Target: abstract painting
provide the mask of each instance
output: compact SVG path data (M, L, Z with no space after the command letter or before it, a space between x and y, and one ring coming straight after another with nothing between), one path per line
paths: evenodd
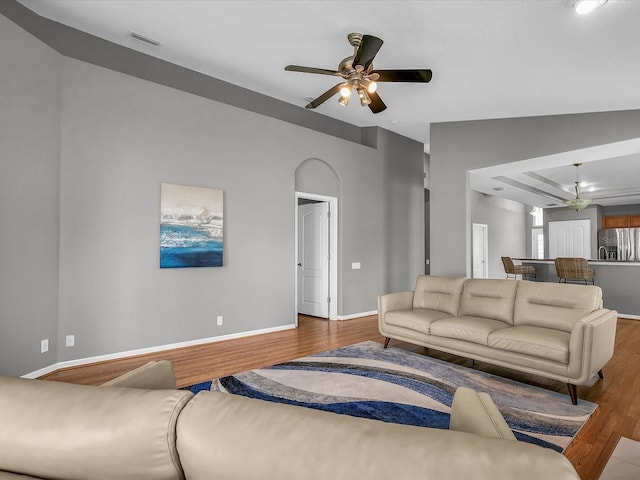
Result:
M161 183L160 249L160 268L211 267L219 267L223 265L223 190Z

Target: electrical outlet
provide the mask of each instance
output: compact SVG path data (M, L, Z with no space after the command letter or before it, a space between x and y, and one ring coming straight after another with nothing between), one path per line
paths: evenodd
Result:
M48 351L49 347L49 341L48 339L45 339L41 340L41 353L44 353Z
M73 347L75 344L75 339L74 335L68 335L67 334L65 343L66 347Z
M223 324L223 316L217 316L217 324L218 326L222 326Z

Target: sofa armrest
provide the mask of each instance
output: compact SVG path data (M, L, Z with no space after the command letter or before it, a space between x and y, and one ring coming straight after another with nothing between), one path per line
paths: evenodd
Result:
M412 291L407 291L405 292L398 292L385 294L378 297L378 310L380 315L383 316L387 311L402 310L407 310L412 309L414 292Z
M512 440L516 440L515 436L494 403L489 394L475 391L469 388L459 386L455 392L451 408L450 425L450 430L463 431L489 437Z
M18 474L2 471L0 471L0 480L43 480L42 478Z
M381 332L385 332L384 323L385 315L388 311L401 310L407 310L412 309L414 293L413 291L407 291L401 292L390 293L378 296L378 319L379 329Z
M102 386L135 388L156 390L169 389L175 390L177 387L172 362L165 360L149 362L112 380L102 384Z
M175 444L175 428L180 412L193 396L192 392L177 390L148 390L129 388L107 388L50 381L5 377L0 376L0 469L40 478L78 480L131 479L140 480L179 480L184 478Z
M593 312L579 320L574 325L571 333L569 355L569 366L568 370L569 376L580 376L580 382L586 382L601 369L613 355L617 322L617 311L605 309L601 309Z

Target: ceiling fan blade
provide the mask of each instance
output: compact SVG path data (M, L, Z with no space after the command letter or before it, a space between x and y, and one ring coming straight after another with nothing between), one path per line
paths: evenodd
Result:
M369 93L369 96L371 100L371 102L369 105L370 110L375 114L383 111L387 108L385 104L381 99L379 95L375 92L373 93Z
M328 90L305 106L308 109L312 109L317 107L339 92L342 84L337 84L337 85Z
M383 44L383 40L377 37L369 35L363 35L360 45L355 55L353 62L353 66L360 65L364 68L365 72L372 62L377 53Z
M309 67L294 65L289 65L285 67L285 71L293 71L305 73L309 73L329 75L335 75L340 76L340 72L333 70L323 69L319 68Z
M428 83L432 77L432 71L429 69L418 69L416 70L375 70L370 73L375 73L379 74L378 82L403 82Z

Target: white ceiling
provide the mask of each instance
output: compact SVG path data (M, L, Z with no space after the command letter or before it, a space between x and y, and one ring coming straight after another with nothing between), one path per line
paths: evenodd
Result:
M353 51L346 38L349 32L369 33L385 40L374 62L377 69L432 68L434 77L429 84L382 83L377 91L389 108L376 116L353 101L345 109L332 98L316 109L320 113L360 126L379 126L425 143L425 151L429 151L429 124L436 122L640 109L640 0L611 0L589 16L576 15L569 0L294 1L142 0L18 0L38 14L111 41L302 107L338 82L334 77L284 71L284 65L293 64L332 69ZM625 158L634 165L634 175L612 176L610 164L580 169L583 182L607 181L606 189L639 187L628 183L640 178L640 156ZM570 190L575 180L575 168L566 166L561 169L530 170ZM552 201L543 195L533 199L521 193L527 191L507 184L502 186L518 192L512 199L545 206ZM152 47L130 38L130 30L160 42L161 47ZM550 188L548 183L536 179L538 187ZM521 174L511 179L526 184Z
M580 182L580 197L592 200L593 204L605 206L640 204L640 139L632 140L583 149L492 167L470 171L470 183L472 190L545 208L563 207L565 200L575 198L575 183L578 178Z

